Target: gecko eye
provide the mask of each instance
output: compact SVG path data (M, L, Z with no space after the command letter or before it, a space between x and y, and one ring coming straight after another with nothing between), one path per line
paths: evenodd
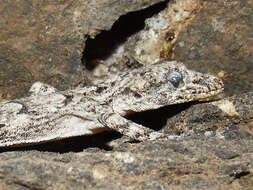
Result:
M174 87L177 88L183 84L183 79L182 81L183 78L181 73L177 71L173 71L170 75L170 79L169 80Z

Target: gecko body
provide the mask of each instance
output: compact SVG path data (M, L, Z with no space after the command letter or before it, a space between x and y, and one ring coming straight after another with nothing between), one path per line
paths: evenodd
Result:
M123 117L131 113L155 109L165 106L175 104L206 99L217 95L223 92L223 84L221 80L214 76L200 73L187 69L184 64L176 61L165 61L151 65L146 65L118 75L112 75L96 86L78 87L72 90L63 91L59 91L51 86L40 82L34 83L30 90L30 96L11 101L4 101L0 102L0 147L13 146L22 146L57 140L76 136L89 135L97 133L107 129L112 129L117 131L134 139L142 141L147 140L151 140L164 136L162 134L128 120Z

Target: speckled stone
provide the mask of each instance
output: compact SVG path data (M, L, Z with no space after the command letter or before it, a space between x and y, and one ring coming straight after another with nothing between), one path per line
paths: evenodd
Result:
M253 92L243 94L240 92L252 90L253 79L252 74L252 25L253 21L252 0L217 0L213 1L203 0L201 9L196 12L195 16L187 26L182 27L174 45L171 58L181 60L191 68L204 72L219 74L225 81L227 94L239 94L214 103L194 103L170 106L151 112L142 113L129 118L168 135L169 139L165 141L135 142L117 133L110 132L87 137L80 137L52 143L23 148L0 149L0 189L10 190L47 189L108 189L112 190L117 189L168 189L179 190L183 189L202 190L216 189L251 190L253 185ZM0 27L6 29L0 31L0 92L2 97L9 98L23 94L33 81L41 79L48 81L61 89L77 83L83 75L80 66L83 46L87 35L94 36L102 29L108 30L117 18L128 11L135 10L148 6L150 1L136 1L136 6L131 6L124 1L94 1L53 1L33 1L3 1L0 16ZM108 9L104 9L105 5L109 5Z

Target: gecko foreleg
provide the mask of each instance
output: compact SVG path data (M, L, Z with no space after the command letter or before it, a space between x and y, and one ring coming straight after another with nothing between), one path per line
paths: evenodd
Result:
M164 134L160 133L148 128L128 120L120 115L116 113L104 113L106 114L102 114L98 120L99 120L99 122L103 124L103 125L115 130L122 134L139 141L156 140L154 139L163 138L164 136Z

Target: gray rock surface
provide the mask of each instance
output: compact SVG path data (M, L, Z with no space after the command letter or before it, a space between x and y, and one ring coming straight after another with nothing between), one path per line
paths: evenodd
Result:
M178 190L185 189L200 190L218 189L251 190L253 185L253 92L248 92L243 94L242 91L252 91L252 46L252 35L253 7L252 0L228 0L202 1L194 0L198 8L190 18L180 21L181 25L173 25L174 33L170 33L173 38L168 47L167 58L181 60L190 68L200 71L219 75L225 81L226 95L238 94L215 102L195 103L189 103L165 107L157 110L136 114L127 118L135 122L167 134L170 139L165 141L138 142L132 141L116 132L107 132L91 136L87 136L70 139L29 147L1 149L0 158L0 189L10 190L47 189L168 189ZM95 36L102 30L109 30L114 22L121 16L130 11L142 9L160 1L135 1L131 3L127 1L60 1L56 2L48 1L3 1L0 13L0 27L5 29L0 31L0 94L2 98L11 98L23 95L33 81L40 80L50 83L62 90L86 80L86 73L83 73L81 61L85 41L88 36Z

